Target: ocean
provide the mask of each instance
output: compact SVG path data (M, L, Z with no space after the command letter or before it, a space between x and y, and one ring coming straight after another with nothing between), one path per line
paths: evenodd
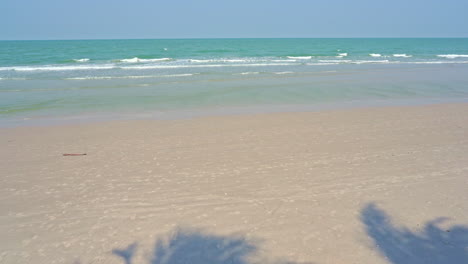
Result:
M468 39L455 38L413 39L361 39L202 39L104 40L0 41L0 126L103 119L174 118L211 114L314 110L327 108L441 102L468 101Z

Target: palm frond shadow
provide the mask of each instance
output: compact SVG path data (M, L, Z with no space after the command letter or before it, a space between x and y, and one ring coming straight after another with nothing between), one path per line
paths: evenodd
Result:
M124 249L116 249L112 250L112 253L117 256L121 257L124 261L125 264L131 264L131 261L133 257L135 254L137 247L137 243L133 243L126 248Z
M257 256L258 250L257 244L241 236L220 236L207 233L199 230L187 229L179 229L168 239L157 239L154 249L147 264L247 264L257 263L251 259ZM136 249L135 243L124 249L115 249L111 252L122 259L125 264L137 264L132 262ZM284 260L267 260L263 259L261 263L280 264L299 264Z
M382 256L392 264L447 264L468 263L468 227L459 225L452 226L444 229L440 225L448 219L446 218L440 218L427 222L421 231L412 231L407 228L395 226L388 215L374 204L370 203L361 212L361 220L365 227L367 233L372 240Z
M446 228L440 227L447 218L440 218L427 222L420 231L414 231L394 224L389 216L375 205L371 203L361 210L361 220L369 237L371 238L380 254L391 264L447 264L468 263L468 226L457 225ZM282 259L267 260L258 258L258 242L239 235L225 236L211 234L201 230L187 229L177 229L171 237L157 239L154 248L146 264L242 264L265 263L274 264L293 264L293 262ZM134 243L123 249L114 249L112 253L123 260L125 264L138 264L133 262L137 249L138 244Z

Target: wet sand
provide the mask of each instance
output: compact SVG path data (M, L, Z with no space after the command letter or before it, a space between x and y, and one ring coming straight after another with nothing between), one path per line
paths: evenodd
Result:
M0 263L175 263L186 260L190 263L421 263L436 259L441 263L463 263L468 257L468 104L441 104L420 106L367 108L304 113L285 113L208 117L179 120L143 120L103 122L91 124L8 128L0 129L0 168ZM86 156L62 156L66 153L86 153Z

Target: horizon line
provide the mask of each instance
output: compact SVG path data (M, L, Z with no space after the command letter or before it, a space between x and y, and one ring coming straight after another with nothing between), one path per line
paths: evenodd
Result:
M185 38L71 38L57 39L53 38L49 39L0 39L0 41L66 41L89 40L196 40L219 39L467 39L468 37L187 37Z

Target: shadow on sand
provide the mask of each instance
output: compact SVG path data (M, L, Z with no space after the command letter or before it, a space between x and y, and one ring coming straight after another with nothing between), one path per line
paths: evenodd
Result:
M407 228L395 225L387 214L372 203L361 209L361 220L369 237L373 240L375 247L388 262L394 264L468 264L468 226L452 226L448 228L440 227L447 218L440 218L427 222L420 231L413 231ZM153 250L145 263L150 264L245 264L259 263L280 264L291 264L295 262L280 259L272 260L259 259L257 241L248 240L242 236L220 236L193 229L177 229L171 237L157 239ZM112 253L123 260L124 264L138 264L133 262L138 245L134 243L123 249L114 249Z
M421 231L417 232L413 232L407 228L395 226L392 222L390 217L382 210L377 207L373 204L369 204L361 211L361 219L366 229L367 233L373 240L376 247L380 252L390 263L397 264L449 264L468 263L468 227L464 226L453 226L445 229L439 226L448 218L440 218L427 222Z
M147 263L150 264L247 264L254 263L251 258L256 256L258 249L254 243L247 241L243 236L219 236L206 233L199 230L187 229L179 229L168 239L157 239L154 249ZM132 260L136 252L137 244L133 243L124 249L115 249L111 252L122 259L125 264L135 264ZM280 264L294 264L292 262L281 260L267 261L262 259L261 263Z

